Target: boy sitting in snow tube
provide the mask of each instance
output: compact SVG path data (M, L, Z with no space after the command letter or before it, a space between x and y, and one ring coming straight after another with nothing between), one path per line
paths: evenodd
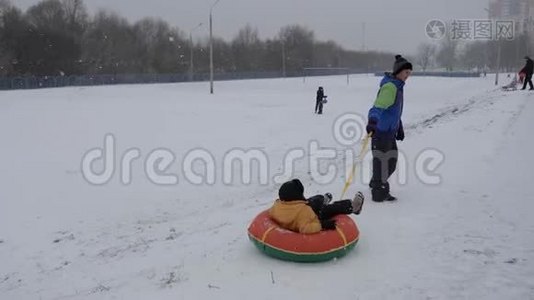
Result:
M283 228L296 232L306 234L312 234L320 232L322 230L336 230L336 223L332 218L341 214L360 214L364 201L364 197L362 193L358 192L353 200L342 200L330 204L333 196L329 193L322 195L317 195L308 199L304 198L304 188L302 184L298 179L284 183L279 190L279 198L269 210L269 216Z

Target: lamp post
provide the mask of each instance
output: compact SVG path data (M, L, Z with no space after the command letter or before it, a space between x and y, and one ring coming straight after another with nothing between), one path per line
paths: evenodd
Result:
M498 49L497 58L497 63L495 79L495 85L499 85L499 76L501 65L502 46L499 37L499 33L496 32L495 41L496 39ZM488 14L489 19L493 22L496 20L494 11L489 8L484 8L484 9Z
M213 79L214 75L213 56L213 36L212 31L213 33L213 27L212 16L213 8L217 5L220 0L217 0L210 8L209 20L210 40L210 94L214 94L214 86Z
M195 30L199 28L204 24L201 23L197 25L197 26L190 30L189 34L190 42L190 61L189 80L192 81L193 81L194 77L194 48L192 35Z
M286 57L285 46L285 42L286 41L282 40L282 74L285 79L286 75Z
M366 22L363 22L362 25L362 51L365 52L366 52Z

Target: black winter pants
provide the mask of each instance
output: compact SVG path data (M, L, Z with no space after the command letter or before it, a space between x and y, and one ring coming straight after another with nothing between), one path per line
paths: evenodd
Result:
M323 103L322 100L316 100L316 102L315 113L322 114L323 107Z
M350 214L353 212L352 201L350 200L345 200L337 201L327 205L324 204L324 199L322 195L317 195L308 199L308 203L321 221L331 219L337 215L344 214Z
M372 144L373 166L373 172L370 186L373 190L373 195L376 193L381 194L385 197L389 192L389 185L388 180L395 171L396 169L398 158L398 149L395 137L372 137Z
M523 90L526 89L527 85L528 83L530 87L530 89L534 89L533 83L532 80L532 75L528 76L526 76L526 78L524 80Z

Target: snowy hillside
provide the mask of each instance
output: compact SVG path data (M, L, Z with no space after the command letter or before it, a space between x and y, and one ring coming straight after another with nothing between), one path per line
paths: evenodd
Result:
M407 137L399 146L405 159L404 177L392 184L392 193L400 199L397 203L377 204L367 199L361 216L355 219L363 234L357 248L343 259L319 264L297 264L273 260L256 250L245 233L250 221L276 198L279 184L274 178L283 172L286 155L290 150L301 149L305 158L297 161L291 175L304 181L308 196L329 191L338 197L344 182L347 150L359 154L360 144L345 146L335 139L334 125L346 112L365 116L376 94L380 77L353 76L348 86L344 77L217 82L215 95L209 95L206 83L71 88L4 92L0 94L0 299L407 299L534 299L534 210L530 174L534 164L532 135L534 112L534 92L502 92L494 87L492 79L411 78L406 85L404 123ZM103 148L106 135L114 141L114 170L108 183L97 185L90 184L82 171L84 155L94 148ZM231 151L255 149L267 159L267 182L261 182L254 167L250 184L243 183L238 169L225 172L224 159ZM184 170L190 152L208 154L215 164L213 183L194 184ZM307 159L314 156L310 143L335 150L336 157L320 161L320 172L326 172L328 165L338 168L335 178L324 184L315 180ZM153 175L146 171L154 150L175 155L169 168ZM324 85L329 101L322 116L312 114L317 86ZM365 163L349 193L361 190L370 197L365 178L369 168ZM429 175L420 177L425 155L444 159ZM123 155L136 148L140 157L132 161L130 173L122 164ZM95 162L93 174L104 170L103 161ZM203 164L194 163L195 174L202 174ZM153 178L169 180L168 185L155 184Z

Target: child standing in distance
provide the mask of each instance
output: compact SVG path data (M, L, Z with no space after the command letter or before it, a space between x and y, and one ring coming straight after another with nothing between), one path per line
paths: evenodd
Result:
M325 96L323 87L319 87L318 91L317 92L316 100L315 113L318 114L322 114L323 112L323 101L328 97L326 96Z

